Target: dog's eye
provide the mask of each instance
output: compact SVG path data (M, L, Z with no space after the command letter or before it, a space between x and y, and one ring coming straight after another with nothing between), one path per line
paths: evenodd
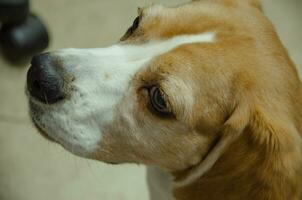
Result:
M155 86L152 87L148 89L149 99L149 106L151 110L152 111L159 115L163 117L168 117L172 115L172 113L169 105L165 98L165 96L164 94L159 87Z
M131 27L127 30L126 35L130 35L133 34L134 31L139 27L140 21L140 16L139 16L137 17L136 17Z
M133 31L137 29L140 23L140 16L136 17L133 23L132 27Z

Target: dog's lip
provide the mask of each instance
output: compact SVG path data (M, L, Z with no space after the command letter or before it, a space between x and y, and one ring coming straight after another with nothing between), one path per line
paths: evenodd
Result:
M40 115L42 115L42 112L45 112L43 108L40 107L45 105L47 104L43 104L34 99L29 99L30 107L30 116L33 124L38 131L39 134L43 136L43 137L49 141L62 145L65 149L65 145L60 142L54 137L50 136L53 134L51 134L46 130L48 129L42 126L44 125L39 122ZM47 112L49 112L48 110Z
M51 137L47 134L47 132L42 129L38 124L39 123L36 123L33 119L33 123L36 128L37 129L39 134L43 136L43 137L49 141L56 143L58 142L56 141Z
M30 117L34 126L40 135L49 141L53 142L56 144L58 144L68 151L81 157L87 158L87 153L84 151L79 147L78 149L74 148L77 145L72 144L68 139L60 137L60 135L57 135L55 131L47 128L47 123L53 123L48 121L45 125L45 122L41 121L43 115L47 115L53 113L51 112L56 112L56 108L54 106L56 105L51 105L45 104L32 97L29 94L28 98L29 108Z
M32 97L29 97L30 117L32 121L33 124L38 131L38 133L44 137L46 139L52 142L57 142L51 137L50 137L44 129L38 122L37 118L39 118L39 114L40 116L42 111L43 113L43 109L42 109L40 104L37 100Z
M45 128L38 122L37 121L34 117L31 117L32 119L33 124L38 131L39 134L43 137L49 141L54 143L57 144L61 145L62 147L68 151L70 151L70 146L74 146L72 144L65 141L65 142L60 141L60 140L55 137L52 137L50 133L49 135L46 129L45 131L46 128ZM77 153L75 151L71 150L71 153L75 154L82 157L87 157L83 154Z

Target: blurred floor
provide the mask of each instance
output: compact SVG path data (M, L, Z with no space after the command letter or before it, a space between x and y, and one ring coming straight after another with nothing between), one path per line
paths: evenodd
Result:
M147 200L147 191L144 177L145 173L144 168L132 165L110 166L97 162L81 159L70 154L57 145L51 144L36 133L27 116L26 99L24 93L24 87L26 67L13 67L0 58L0 200L100 200ZM116 41L129 26L136 15L137 6L147 5L152 1L144 0L91 0L87 1L79 0L31 0L33 9L47 24L51 32L53 40L50 49L70 47L96 47L110 44ZM302 67L302 45L301 41L302 29L302 0L264 0L263 5L266 13L276 26L281 38L297 66ZM154 0L151 2L171 5L186 1L180 0Z

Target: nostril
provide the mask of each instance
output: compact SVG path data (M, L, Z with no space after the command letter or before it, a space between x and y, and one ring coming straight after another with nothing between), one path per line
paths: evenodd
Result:
M39 92L41 91L41 87L39 82L36 80L33 82L32 88L33 86L33 89Z

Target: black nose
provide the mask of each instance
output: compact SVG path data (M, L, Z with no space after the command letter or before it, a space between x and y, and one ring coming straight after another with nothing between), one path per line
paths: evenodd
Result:
M41 54L34 57L31 62L31 66L27 74L27 88L31 96L32 96L44 103L50 104L55 103L64 98L63 89L63 78L57 70L55 65L49 53L44 53L46 54Z

